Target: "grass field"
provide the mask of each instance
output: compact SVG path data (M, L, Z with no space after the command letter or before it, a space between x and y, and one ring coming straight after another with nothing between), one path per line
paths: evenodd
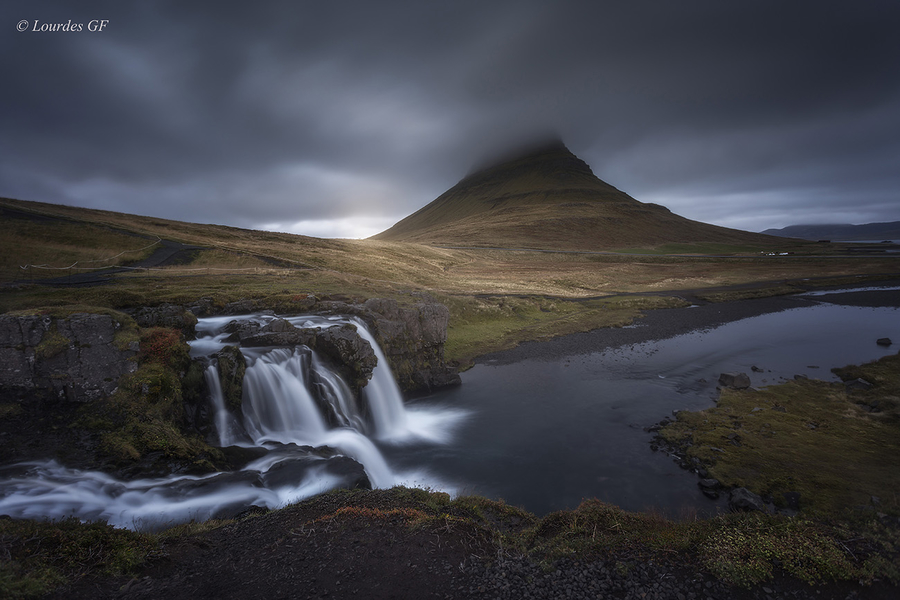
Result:
M825 278L840 280L897 274L900 269L895 257L843 255L841 245L784 240L758 245L699 241L628 249L628 253L556 252L477 248L451 249L413 243L370 240L336 240L189 223L57 205L0 199L0 225L4 226L0 278L0 311L77 303L115 308L166 302L187 303L208 296L223 304L245 298L259 299L269 306L290 306L289 299L297 294L338 295L361 299L385 295L409 303L422 291L447 304L452 312L447 355L464 363L481 353L510 347L522 341L629 323L645 309L679 305L678 291L704 289L696 296L709 301L791 293L795 288L780 281ZM118 276L115 284L93 288L35 285L30 283L79 270L21 269L21 265L47 265L57 267L129 264L149 256L158 238L200 247L170 266L146 269ZM750 289L718 289L743 285L757 286ZM621 294L644 294L637 300Z

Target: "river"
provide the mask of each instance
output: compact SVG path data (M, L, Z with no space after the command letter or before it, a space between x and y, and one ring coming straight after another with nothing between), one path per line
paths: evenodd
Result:
M51 461L7 466L0 473L0 514L27 517L102 519L123 527L145 528L231 513L250 504L274 508L343 484L339 478L311 469L291 480L275 474L274 466L312 459L297 446L332 446L363 464L374 486L415 485L457 494L479 494L517 505L538 514L577 506L583 498L596 497L629 510L655 509L676 517L683 512L708 514L722 507L699 493L695 477L678 468L669 456L650 450L648 427L677 410L697 410L713 405L720 372L748 372L755 387L774 384L799 374L832 381L831 368L875 359L898 350L874 343L885 336L900 341L900 309L875 300L866 306L840 304L844 295L807 295L793 308L751 316L654 340L643 322L613 333L613 338L643 340L615 345L593 344L590 337L568 348L565 341L531 345L526 353L510 352L489 357L461 375L464 384L404 403L382 357L364 396L368 411L356 411L344 385L309 352L291 349L250 349L243 426L235 429L233 415L219 415L221 443L269 448L269 455L248 465L239 473L122 482L102 473L75 471ZM222 328L231 318L201 319L191 354L209 355L224 344ZM309 394L311 377L331 407L330 426ZM675 309L658 318L690 324L694 309ZM296 325L328 327L337 321L304 316L290 318ZM270 320L272 316L258 315L244 318Z

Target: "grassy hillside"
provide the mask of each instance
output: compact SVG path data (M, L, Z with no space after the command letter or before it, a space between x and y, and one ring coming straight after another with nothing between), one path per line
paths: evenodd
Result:
M642 203L596 177L587 164L576 157L560 142L554 142L504 162L478 171L468 176L427 206L372 239L443 245L570 250L603 250L653 247L667 243L688 243L705 242L767 246L780 243L766 236L704 224L681 217L658 205Z
M677 305L682 290L704 288L707 300L733 299L735 295L769 295L798 289L782 282L818 277L837 278L891 274L898 270L896 259L890 257L842 255L840 244L821 245L784 239L779 247L701 242L652 246L621 252L544 252L486 249L448 249L414 243L373 240L334 240L182 222L111 212L0 198L0 226L4 232L0 264L0 311L77 303L114 308L170 302L187 303L207 296L222 304L250 297L270 306L290 311L292 297L308 293L361 298L385 296L411 303L425 292L451 308L450 350L452 358L466 362L486 351L512 347L520 341L628 323L646 308ZM107 264L135 264L157 249L163 241L192 245L172 262L117 274L111 286L79 287L70 284L71 273L89 272ZM43 264L65 269L21 269L25 265ZM719 290L724 286L751 286L750 290Z

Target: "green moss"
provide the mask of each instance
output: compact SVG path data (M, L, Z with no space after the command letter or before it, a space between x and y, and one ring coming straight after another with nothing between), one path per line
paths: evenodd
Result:
M121 377L117 391L109 398L87 404L80 409L78 417L73 425L87 430L99 436L101 454L119 465L143 459L152 453L159 453L166 459L173 459L191 464L198 471L214 470L214 465L224 460L219 450L210 446L197 434L186 430L184 408L184 386L196 396L198 392L198 379L202 377L202 370L190 362L187 346L180 331L154 327L143 332L139 368L134 372Z
M141 362L160 365L178 371L186 371L190 364L189 348L185 342L183 333L179 330L169 328L155 327L142 330L140 340Z
M58 355L66 350L72 342L58 331L54 322L50 329L44 333L40 342L35 348L35 356L46 360Z
M645 310L686 306L686 302L678 298L658 296L622 296L585 300L569 300L556 298L495 296L487 297L459 296L447 296L437 298L449 307L451 315L444 358L457 361L467 367L476 357L491 352L513 348L523 341L549 339L555 336L607 327L619 327L631 324Z
M0 419L12 417L21 415L23 413L23 409L19 404L6 402L7 403L0 403Z
M775 564L792 575L810 584L858 578L864 574L859 566L852 563L850 557L821 528L808 521L783 517L772 517L759 514L743 514L719 517L712 522L712 530L700 545L700 556L705 567L718 578L733 584L747 587L773 579Z
M900 515L900 500L886 483L900 480L900 466L894 458L900 453L900 420L898 416L897 399L900 395L900 356L889 356L875 363L838 370L848 377L862 377L876 384L871 390L848 392L842 384L817 381L793 381L756 391L723 390L717 406L701 412L678 412L677 421L661 430L660 435L671 443L684 446L688 457L701 459L711 475L727 486L744 487L782 503L784 492L799 492L801 509L808 514L835 515L855 506L868 504L872 496L884 498L880 511Z
M197 362L192 361L185 375L181 378L182 396L185 404L192 405L197 405L205 400L204 391L204 383L205 377L204 372L204 368Z
M81 523L76 519L48 522L2 519L0 523L0 550L5 558L0 563L0 598L30 598L42 596L57 587L85 576L115 576L132 574L158 546L152 537L129 531L117 529L103 523Z
M226 346L217 355L219 378L226 407L235 414L241 410L242 402L243 381L246 368L246 362L239 348L235 346Z
M708 302L717 303L778 296L794 294L804 290L800 287L789 285L778 285L749 289L740 289L711 293L698 293L697 297Z

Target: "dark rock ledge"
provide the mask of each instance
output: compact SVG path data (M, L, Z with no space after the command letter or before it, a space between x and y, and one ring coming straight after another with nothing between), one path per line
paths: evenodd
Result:
M291 307L274 307L279 312L285 314L306 314L354 316L362 320L374 336L384 352L400 388L408 393L427 392L436 388L459 384L458 366L443 359L450 313L447 307L425 294L420 295L417 302L407 305L402 304L393 299L377 298L356 302L345 299L318 298L311 294L301 296ZM264 302L248 299L220 306L205 298L183 308L200 317L219 315L239 315L273 309Z

